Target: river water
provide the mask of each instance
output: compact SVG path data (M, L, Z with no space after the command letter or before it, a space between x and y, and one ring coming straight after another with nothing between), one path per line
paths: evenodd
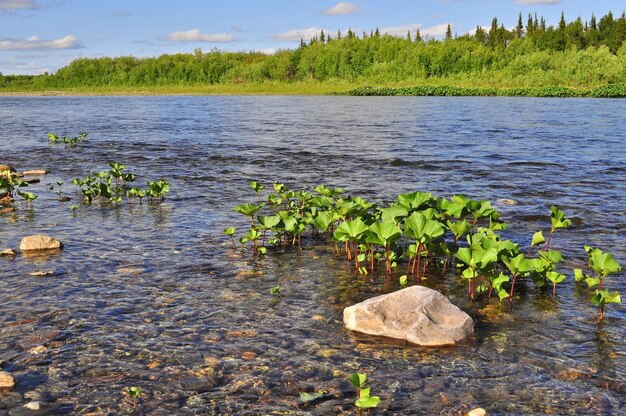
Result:
M626 265L626 100L504 98L359 97L0 97L0 160L23 170L43 168L51 172L28 189L40 195L32 209L18 203L14 213L0 214L0 248L18 248L22 236L45 232L66 243L63 253L46 257L0 258L0 362L17 379L16 391L0 393L0 414L24 414L24 405L37 400L46 414L131 414L133 405L124 392L133 385L142 388L137 410L147 414L353 414L355 395L345 376L357 370L368 373L372 393L383 399L374 414L412 414L459 415L479 405L494 414L623 414L626 410L626 309L621 305L608 305L603 326L595 323L596 311L586 290L574 283L571 269L585 264L584 244L598 246ZM469 303L463 282L452 272L442 275L432 270L424 284L441 291L476 320L475 336L453 348L422 348L347 332L342 325L343 307L399 287L380 273L365 279L355 276L350 265L332 254L324 242L306 238L302 257L289 250L254 259L249 251L234 250L221 231L230 224L244 230L247 220L231 210L238 203L255 201L249 180L310 189L319 184L344 187L347 192L380 203L392 201L398 193L419 190L447 197L457 193L492 201L510 227L502 234L527 247L535 230L550 231L549 206L555 203L573 220L574 227L556 232L552 247L563 251L567 280L559 285L557 298L527 283L512 309L494 300ZM70 180L107 168L106 161L125 163L141 183L163 177L173 185L163 205L123 203L120 207L80 206L73 215L70 205L79 201ZM74 147L48 144L47 134L73 135L89 132L87 141ZM626 293L623 272L607 277L605 286ZM62 203L46 184L64 181L62 192L75 200ZM316 401L302 403L300 392L325 392ZM283 297L271 296L270 289L280 284ZM53 276L30 276L35 271L54 271ZM510 198L515 206L496 201Z

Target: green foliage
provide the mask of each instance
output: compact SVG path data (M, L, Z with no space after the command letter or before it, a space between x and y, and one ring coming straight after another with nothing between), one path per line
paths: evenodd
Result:
M585 281L590 289L597 286L595 293L590 300L595 305L599 307L597 323L602 322L605 305L611 303L621 303L620 294L616 291L612 293L608 290L603 288L604 278L608 275L621 271L621 267L617 261L612 257L611 253L606 253L599 249L586 245L584 248L588 256L588 266L597 275L593 276L584 275L582 269L574 269L575 280L578 282Z
M66 145L73 146L80 142L84 142L88 134L89 133L82 133L78 136L72 137L71 138L66 136L60 137L55 134L51 132L52 133L48 133L48 139L50 143L55 144L61 142Z
M125 195L131 203L138 199L140 203L146 195L151 202L161 202L169 191L170 187L170 183L162 181L147 181L148 188L144 190L136 187L128 187L128 184L133 182L137 179L133 173L124 172L127 166L114 162L108 163L110 169L91 174L83 178L76 178L72 180L72 184L76 186L80 191L83 197L83 203L88 204L98 201L107 203L120 204ZM60 196L62 182L58 183Z
M353 373L348 376L348 379L357 391L357 399L355 405L360 409L368 409L373 407L377 407L380 401L380 398L376 396L370 396L371 387L364 387L367 380L366 374L362 373Z
M297 90L301 85L307 92L329 91L319 85L336 85L330 91L341 92L352 86L362 86L348 92L355 95L494 95L560 97L590 96L595 97L626 97L626 48L626 17L614 18L610 13L600 19L601 24L584 24L580 18L567 23L564 16L557 27L531 23L522 29L520 23L508 22L509 30L495 18L489 31L479 27L474 35L466 35L453 38L449 30L443 40L422 39L421 35L396 37L388 35L358 36L350 30L348 36L329 38L321 33L293 50L281 50L271 56L258 52L226 52L215 49L208 52L181 53L147 58L122 57L81 58L58 70L55 75L25 76L0 76L0 91L33 91L74 89L114 91L121 89L170 88L179 89L189 87L211 92L214 86L222 86L227 91L250 93L271 90Z

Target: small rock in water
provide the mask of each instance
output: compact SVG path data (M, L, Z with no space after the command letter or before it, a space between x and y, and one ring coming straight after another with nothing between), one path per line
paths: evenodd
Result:
M43 170L43 169L38 170L36 169L37 170L32 170L24 171L23 174L26 175L38 176L39 175L45 175L49 172L47 170Z
M13 250L9 248L0 252L0 256L5 256L12 257L16 256L17 253Z
M506 205L517 205L517 201L511 199L507 199L503 198L501 199L497 199L497 202Z
M242 358L247 361L251 360L257 357L257 353L256 353L252 351L247 351L243 353Z
M61 202L67 202L71 201L71 198L66 196L61 196L57 199Z
M34 276L38 277L54 275L54 270L49 270L45 271L38 271L29 273L30 276Z
M15 387L15 380L13 376L8 372L4 371L0 371L0 389L11 389Z
M45 235L34 235L23 238L20 245L20 251L24 252L28 251L59 250L63 248L63 244L58 240L52 237Z
M487 416L487 413L485 409L481 408L476 408L467 413L467 416Z
M30 410L41 410L42 406L42 402L38 401L32 401L23 406Z
M29 184L33 184L41 182L39 178L34 178L26 177L21 180Z
M145 269L140 267L121 267L117 269L118 274L137 275L141 274L145 272Z
M11 213L15 211L15 208L13 207L6 207L0 209L0 213L4 214L7 213ZM2 199L0 199L0 204L2 204L4 203ZM8 203L11 203L13 201L8 201Z

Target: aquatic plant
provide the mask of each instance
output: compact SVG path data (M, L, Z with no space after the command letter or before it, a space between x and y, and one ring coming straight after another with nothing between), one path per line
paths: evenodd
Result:
M132 386L134 387L129 387L126 392L127 396L133 400L133 414L136 414L137 410L137 406L138 400L141 394L142 394L142 390L140 387Z
M88 134L83 132L79 136L71 137L64 136L62 137L58 136L54 133L48 133L48 139L50 143L55 144L61 142L66 145L73 146L80 142L84 142Z
M348 375L348 381L355 387L356 391L357 399L355 405L360 409L368 409L379 406L378 405L381 399L377 396L370 396L371 391L371 387L364 387L367 381L367 375L364 373L360 373L356 372Z
M227 228L223 230L223 233L228 236L229 236L232 243L233 248L237 248L236 247L234 240L234 235L236 231L237 230L233 227L227 227Z
M545 249L546 252L549 251L550 242L551 242L554 232L558 229L570 227L572 223L570 219L565 219L565 213L555 206L550 206L551 216L551 228L549 236L546 242Z
M597 323L601 323L603 319L605 305L612 303L621 303L620 295L617 291L611 292L603 288L604 279L607 275L621 271L621 267L609 252L606 253L599 249L586 245L584 248L588 256L588 267L593 270L595 276L584 275L582 269L574 269L575 281L585 281L590 289L598 286L594 294L590 300L595 306L599 307Z
M31 204L38 197L34 193L28 192L23 192L19 190L20 188L27 187L28 183L19 179L18 175L13 172L7 170L0 173L0 204L9 205L13 204L16 194L26 200L27 204Z

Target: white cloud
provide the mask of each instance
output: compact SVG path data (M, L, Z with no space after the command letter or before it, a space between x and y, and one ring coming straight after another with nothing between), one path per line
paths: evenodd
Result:
M522 5L539 5L543 4L548 5L552 5L560 3L561 0L517 0L516 3Z
M62 38L53 40L42 40L35 36L19 40L10 39L0 40L0 50L35 50L58 49L74 49L81 48L82 46L78 38L72 35L69 35Z
M265 48L257 51L267 55L274 55L276 53L276 49L274 48Z
M223 33L219 34L206 34L202 33L199 29L192 29L188 31L175 32L167 36L168 40L180 42L231 42L235 40L235 37L232 35Z
M35 9L38 7L34 0L0 0L0 10L14 10Z
M11 74L16 75L35 75L42 74L46 72L51 73L51 69L48 67L44 67L32 61L27 62L23 61L12 60L10 61L0 61L0 65L6 70L5 75Z
M448 24L446 23L434 26L425 28L420 24L411 24L402 26L383 28L379 30L383 34L387 34L393 36L405 37L408 31L410 31L413 37L418 28L421 36L426 36L437 37L445 35L447 28Z
M328 9L324 10L324 15L329 16L341 15L352 14L358 12L359 8L358 4L345 2L341 2Z
M322 29L318 27L311 27L304 29L293 29L289 31L280 34L272 35L271 38L278 41L298 41L301 39L307 40L307 41L315 36L319 35Z

